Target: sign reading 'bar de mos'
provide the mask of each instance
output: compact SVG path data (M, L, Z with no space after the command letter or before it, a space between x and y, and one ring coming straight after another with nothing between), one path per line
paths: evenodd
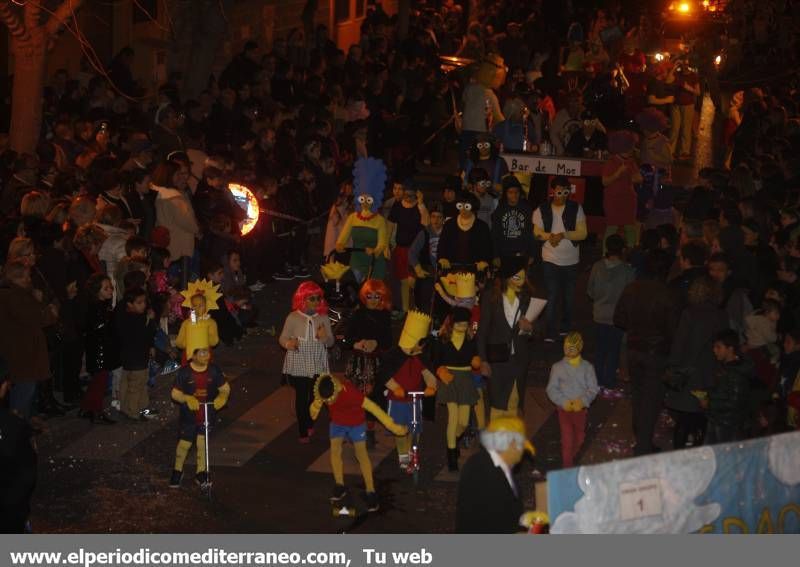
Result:
M556 157L544 157L531 154L502 154L502 158L506 161L509 171L542 175L555 175L571 177L577 177L581 176L581 161L572 159L563 159Z

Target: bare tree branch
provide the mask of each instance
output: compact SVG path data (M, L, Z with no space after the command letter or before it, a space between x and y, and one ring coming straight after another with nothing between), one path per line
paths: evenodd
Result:
M84 2L84 0L63 0L56 10L54 10L46 26L46 31L48 35L53 36L58 33L63 26L68 22L69 22L73 12L78 10Z
M5 24L8 29L10 34L15 41L24 42L30 40L30 35L27 29L16 12L12 9L10 1L2 1L0 4L0 19Z

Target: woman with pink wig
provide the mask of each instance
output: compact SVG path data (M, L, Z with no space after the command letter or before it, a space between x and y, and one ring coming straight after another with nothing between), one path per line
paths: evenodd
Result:
M318 375L329 373L328 350L334 343L334 338L327 314L328 309L323 290L314 282L307 281L299 285L292 299L292 311L287 317L279 338L279 343L286 351L283 370L290 384L295 390L295 407L299 433L299 441L304 444L309 443L313 430L313 421L309 412L309 407L312 401L314 380Z

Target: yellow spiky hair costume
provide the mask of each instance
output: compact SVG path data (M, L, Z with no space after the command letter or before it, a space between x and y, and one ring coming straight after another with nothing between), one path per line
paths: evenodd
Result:
M322 265L320 268L321 273L325 281L339 281L350 268L350 266L334 260Z
M191 359L196 349L216 346L219 341L217 325L213 318L209 317L208 310L217 309L217 301L221 295L218 291L218 285L204 279L189 283L188 288L181 293L185 299L182 305L186 307L192 308L192 298L198 296L204 297L206 305L206 312L201 314L192 313L190 317L182 321L175 343L178 348L184 349L186 360Z
M456 275L452 273L445 275L440 277L440 283L442 288L448 295L452 296L456 296Z
M582 335L578 332L570 332L565 338L563 347L565 355L571 358L578 356L581 354L583 347L583 340Z
M458 299L465 299L474 298L476 294L475 274L471 273L458 273L455 277L455 290L454 297Z
M415 348L420 340L428 336L431 323L431 317L424 313L414 310L409 311L398 343L400 347L407 350L411 350Z
M184 298L183 307L192 308L191 298L199 295L205 298L207 310L217 309L217 301L221 295L219 292L219 285L205 279L189 282L186 290L181 291L181 294Z

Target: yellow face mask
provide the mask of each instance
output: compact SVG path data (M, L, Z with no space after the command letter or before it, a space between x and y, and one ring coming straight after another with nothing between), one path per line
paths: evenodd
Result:
M583 340L581 334L577 332L572 332L565 337L563 349L565 356L571 364L577 366L581 360L581 354L583 347Z

